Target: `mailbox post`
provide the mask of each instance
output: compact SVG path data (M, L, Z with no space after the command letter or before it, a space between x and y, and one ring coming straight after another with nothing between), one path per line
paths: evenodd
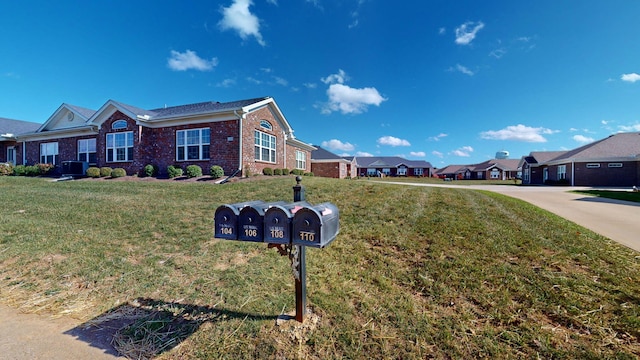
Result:
M296 320L299 322L304 322L304 317L306 313L306 246L292 245L292 251L291 255L292 267L295 281L296 301ZM296 180L297 184L293 187L294 197L294 202L305 201L305 189L301 184L302 177L297 175Z
M275 247L281 255L289 257L295 282L296 302L296 314L295 319L299 322L304 322L307 302L306 295L306 247L323 248L335 239L339 231L339 212L336 206L328 202L313 206L305 201L305 188L301 185L302 177L296 176L296 184L293 188L293 203L278 202L266 203L262 201L250 201L239 203L222 205L217 208L215 214L215 225L214 236L221 239L254 242L266 242L269 248Z

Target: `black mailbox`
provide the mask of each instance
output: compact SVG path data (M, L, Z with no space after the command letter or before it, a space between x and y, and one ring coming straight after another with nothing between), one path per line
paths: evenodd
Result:
M322 248L326 246L335 239L339 231L339 212L336 206L330 203L323 203L313 206L305 206L295 212L293 219L292 232L292 241L293 245L298 245Z
M264 219L264 242L275 244L291 244L291 225L294 214L296 211L302 208L312 206L306 202L296 202L287 204L270 206L265 212Z
M256 242L263 242L264 226L264 221L265 211L272 206L284 205L286 203L281 201L282 202L277 202L269 203L259 202L256 204L252 204L241 209L238 218L238 240Z
M242 208L255 204L262 203L261 201L251 201L247 202L221 205L216 210L214 218L215 226L215 237L230 240L238 240L238 218Z

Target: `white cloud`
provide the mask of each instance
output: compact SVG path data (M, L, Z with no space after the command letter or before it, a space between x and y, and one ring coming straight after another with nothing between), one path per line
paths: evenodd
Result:
M355 156L366 157L373 157L374 155L367 152L363 152L360 151L356 152Z
M168 67L173 70L178 71L185 71L191 69L202 71L208 71L214 68L218 64L218 60L215 57L210 60L206 60L201 58L193 51L187 49L183 54L177 51L171 50L171 56L168 60Z
M353 151L356 147L348 142L344 143L341 141L336 139L332 139L328 141L322 141L321 146L330 150L337 151L335 150L346 151Z
M326 84L334 84L339 83L337 84L342 84L347 80L349 79L347 75L346 76L346 72L341 69L339 69L338 74L331 74L324 78L320 78L322 79L320 80Z
M463 65L457 64L456 66L456 70L466 75L473 76L474 74L475 73Z
M470 157L470 154L475 150L470 146L466 146L462 147L453 151L452 152L453 155L461 157Z
M584 144L594 142L592 141L596 141L592 138L581 135L574 135L573 138L574 141Z
M236 80L234 79L224 79L224 80L218 83L217 86L220 87L226 87L224 88L230 87L236 84Z
M444 154L438 151L432 151L431 154L437 157L442 158L443 158L443 156Z
M417 152L411 152L410 151L409 156L416 157L425 157L426 155L426 153L421 151Z
M286 86L288 85L288 81L285 79L280 77L274 76L274 81L275 79L276 84L284 86Z
M503 57L507 52L508 51L504 48L498 48L500 49L493 50L489 55L497 59L499 59Z
M302 85L309 89L313 89L317 88L317 84L313 83L305 83Z
M621 77L621 80L626 82L630 82L633 83L640 80L640 75L636 73L631 73L627 74L623 74Z
M380 145L386 145L394 147L401 146L409 146L411 145L407 140L401 139L391 136L385 136L378 139L377 142Z
M332 84L327 91L329 101L323 109L322 113L330 113L334 111L339 111L344 114L358 114L366 111L369 105L379 106L385 100L375 88L368 87L359 89L350 87L342 84Z
M440 35L444 35L446 32L446 28L442 27L441 26L438 30L438 34Z
M509 126L504 129L496 131L491 130L480 133L481 138L491 140L509 140L527 142L545 142L547 141L543 134L551 134L559 132L545 128L534 128L520 124L515 126Z
M448 136L448 134L442 133L441 133L436 136L430 137L427 139L430 141L439 141L440 139Z
M254 3L250 0L234 0L231 6L222 8L223 19L218 24L222 30L233 30L237 31L239 36L244 40L251 36L253 36L260 45L265 46L266 44L260 32L260 21L257 16L256 16L250 12L249 7Z
M636 124L626 126L622 125L618 126L621 132L633 132L640 131L640 123L636 123Z
M476 36L477 32L481 30L484 26L484 23L480 22L476 23L472 22L466 22L455 29L456 38L455 43L461 45L468 45L473 41Z
M604 125L608 125L610 121L606 120L601 120L601 124Z

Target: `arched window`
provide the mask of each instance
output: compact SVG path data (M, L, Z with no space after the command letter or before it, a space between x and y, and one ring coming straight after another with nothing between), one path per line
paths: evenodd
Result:
M115 130L122 129L126 129L127 127L127 121L125 120L117 120L112 123L112 129Z
M265 129L268 130L272 131L273 129L271 123L266 120L261 120L260 122L260 126Z

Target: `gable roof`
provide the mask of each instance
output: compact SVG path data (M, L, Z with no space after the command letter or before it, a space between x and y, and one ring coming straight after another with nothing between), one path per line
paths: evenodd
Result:
M524 157L525 161L530 164L542 164L553 159L561 156L568 151L539 151L537 152L531 152L528 156Z
M463 172L468 169L468 165L449 165L445 167L438 169L435 173L439 175L450 174L456 174L462 172Z
M4 118L0 118L0 141L15 140L16 135L20 134L34 131L38 129L41 125L40 123L36 123L27 121Z
M582 162L589 161L605 161L609 160L613 161L636 160L640 160L640 132L630 132L628 133L618 133L605 138L563 153L549 160L546 164L559 164L571 161L578 161Z
M364 168L373 168L398 167L404 165L410 168L432 168L432 166L429 162L422 160L408 160L401 157L389 156L387 157L381 156L377 157L354 157L355 162L357 167Z
M333 153L317 145L311 145L316 148L311 153L311 162L344 162L348 164L349 160L348 160Z

